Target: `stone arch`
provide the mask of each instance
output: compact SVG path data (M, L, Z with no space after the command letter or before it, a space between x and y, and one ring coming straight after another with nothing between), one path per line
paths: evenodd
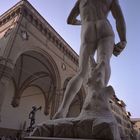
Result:
M70 106L69 111L67 117L74 117L78 116L82 108L85 96L85 90L83 86L82 86L80 90L77 94ZM63 87L63 93L66 89L66 87L68 83L72 77L68 77L64 82Z
M60 82L61 81L60 78L59 72L56 64L49 54L45 53L45 54L34 50L26 51L21 54L18 58L15 64L13 78L13 82L15 86L15 93L11 104L12 104L13 107L15 107L19 106L20 102L20 99L22 95L24 90L31 86L35 86L41 89L42 92L44 96L45 102L45 108L44 112L46 115L51 112L49 112L49 106L53 98L55 97L56 89L59 88Z
M21 55L26 53L29 52L35 52L41 55L49 61L54 71L57 78L56 87L56 88L60 89L61 87L61 80L59 70L55 61L51 55L45 50L41 48L38 46L33 45L29 48L25 48L21 49L22 51L15 55L16 56L12 59L12 63L14 67L16 65L17 61Z

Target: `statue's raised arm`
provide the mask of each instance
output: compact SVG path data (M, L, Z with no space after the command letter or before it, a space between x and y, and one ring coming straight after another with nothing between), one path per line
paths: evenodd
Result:
M79 9L79 2L80 4L79 0L78 0L73 8L70 13L67 19L67 23L69 24L76 25L81 25L81 21L77 19L78 16L80 12Z
M115 56L118 56L122 51L125 47L127 42L126 39L126 26L124 18L120 5L119 6L119 1L117 0L113 0L111 7L111 10L112 14L116 21L116 27L120 40L120 42L119 43L115 45L114 52L113 52Z

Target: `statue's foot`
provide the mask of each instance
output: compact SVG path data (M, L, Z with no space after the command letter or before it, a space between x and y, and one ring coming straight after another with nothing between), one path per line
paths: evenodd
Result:
M55 119L64 118L62 114L63 113L58 112L57 111L53 117L53 119Z
M62 111L57 111L53 117L53 119L66 118L66 113L65 113Z

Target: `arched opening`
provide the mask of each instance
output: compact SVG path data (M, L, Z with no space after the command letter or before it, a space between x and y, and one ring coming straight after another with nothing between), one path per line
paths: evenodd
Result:
M22 95L20 99L20 105L18 108L14 108L11 106L10 105L11 99L14 93L14 86L12 81L10 81L9 86L9 88L7 88L6 93L5 101L4 102L2 112L2 122L0 123L0 127L11 128L15 130L26 130L30 123L29 114L32 109L32 105L33 107L34 105L37 107L42 106L42 107L41 111L37 111L36 114L35 119L36 124L40 123L43 121L47 121L45 120L49 119L49 114L48 116L44 115L45 102L44 97L42 91L39 87L33 86L31 86L27 88L24 90Z
M48 56L44 56L44 55L35 51L27 51L20 55L21 56L17 59L14 70L13 80L15 87L15 93L11 104L12 104L13 107L15 107L19 106L22 97L23 97L26 90L27 89L31 87L35 87L39 88L42 92L44 99L45 103L44 110L45 115L47 115L51 114L51 112L52 108L48 108L51 106L49 106L55 95L55 91L57 84L58 86L57 81L61 81L58 79L58 75L55 73L58 73L57 69L54 69L54 64L56 63L51 61L53 60L48 59ZM34 94L32 90L31 89L30 94Z

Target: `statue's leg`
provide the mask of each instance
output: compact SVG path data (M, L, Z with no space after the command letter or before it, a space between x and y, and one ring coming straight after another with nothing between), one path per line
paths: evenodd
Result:
M104 87L107 86L108 83L110 78L111 70L110 63L110 59L112 55L114 47L114 36L110 36L102 39L98 42L97 55L97 62L98 64L103 63L104 63L104 67L102 67L103 69L101 70L102 74L102 76L103 80L102 78L104 85Z
M63 98L62 103L53 118L55 119L58 118L62 118L66 117L67 113L68 113L69 107L72 101L80 89L83 83L83 81L85 77L88 70L88 66L89 56L94 54L97 46L95 45L97 44L95 40L96 40L96 36L95 27L93 23L91 22L87 23L82 25L81 36L81 45L79 59L79 70L76 75L72 78L68 84Z
M84 77L85 79L86 72L88 69L88 63L89 55L86 49L86 45L85 44L84 49L82 47L80 54L81 54L80 56L80 60L79 69L76 75L70 80L68 84L65 92L64 95L62 102L58 110L54 116L53 118L62 118L66 117L67 113L68 113L69 107L72 101L80 89L83 83Z

